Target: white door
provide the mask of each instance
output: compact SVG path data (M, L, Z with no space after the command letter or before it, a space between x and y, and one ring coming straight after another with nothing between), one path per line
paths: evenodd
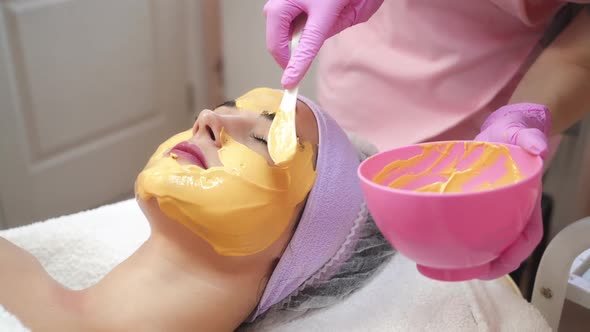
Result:
M132 194L135 177L157 145L170 134L189 127L186 86L187 81L184 1L131 0L0 0L0 205L3 211L4 227L12 227L101 205Z

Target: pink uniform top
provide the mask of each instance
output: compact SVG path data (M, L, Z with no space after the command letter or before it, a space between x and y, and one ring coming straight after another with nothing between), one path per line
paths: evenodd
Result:
M343 127L368 139L382 150L427 140L472 139L477 135L480 126L489 113L508 102L509 97L530 62L539 52L538 42L553 17L566 2L551 0L385 0L378 12L366 23L353 27L330 39L325 43L320 58L318 78L319 102Z

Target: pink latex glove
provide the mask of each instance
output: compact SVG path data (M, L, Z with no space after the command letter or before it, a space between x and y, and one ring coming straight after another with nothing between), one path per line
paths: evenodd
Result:
M525 103L504 106L492 113L482 126L482 130L475 140L510 144L517 145L531 153L544 158L548 152L548 137L551 131L551 116L548 108L542 105ZM525 227L517 240L504 250L500 257L491 262L491 268L488 274L480 278L486 280L496 279L517 269L523 261L527 259L542 239L543 230L541 206L540 202L541 198L539 194L537 205Z
M548 137L551 131L551 116L548 108L542 105L527 103L519 103L501 107L490 115L484 123L481 129L475 140L492 142L505 143L519 146L531 153L545 158L548 151Z
M480 277L483 280L491 280L499 278L518 269L521 263L525 261L530 256L542 239L543 233L543 228L541 202L541 194L540 192L537 204L529 220L520 235L510 246L506 248L498 258L491 262L490 270L487 275Z
M285 70L281 83L286 88L292 88L297 85L307 71L325 40L347 28L366 21L377 11L384 0L269 0L264 7L264 13L267 19L266 26L266 37L267 47L277 63ZM300 42L292 58L290 59L289 43L292 32L292 23L300 14L307 14L307 21L302 33Z

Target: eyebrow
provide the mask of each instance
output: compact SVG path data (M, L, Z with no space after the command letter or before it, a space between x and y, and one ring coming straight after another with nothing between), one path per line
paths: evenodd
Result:
M223 102L223 103L216 106L211 110L215 111L218 108L225 106L235 108L236 106L236 101L234 100L230 100ZM200 111L196 111L198 112L195 112L194 121L196 121L200 113Z
M214 110L220 107L228 107L235 108L236 106L236 101L234 100L228 100L219 105L214 108ZM273 113L268 111L264 111L259 115L262 117L270 121L273 121L275 117L275 113Z
M222 103L223 104L217 105L214 109L214 110L220 107L226 106L227 107L232 107L232 108L236 107L236 101L234 100L229 100Z
M275 113L272 113L267 111L263 111L260 115L262 117L270 121L273 121L275 117Z

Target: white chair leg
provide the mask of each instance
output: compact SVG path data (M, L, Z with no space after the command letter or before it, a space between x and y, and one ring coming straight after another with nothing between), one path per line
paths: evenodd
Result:
M535 281L532 298L532 303L541 313L547 321L550 327L555 331L558 329L567 289L571 266L575 258L584 251L590 248L590 217L586 217L568 226L555 236L546 249L541 260Z

